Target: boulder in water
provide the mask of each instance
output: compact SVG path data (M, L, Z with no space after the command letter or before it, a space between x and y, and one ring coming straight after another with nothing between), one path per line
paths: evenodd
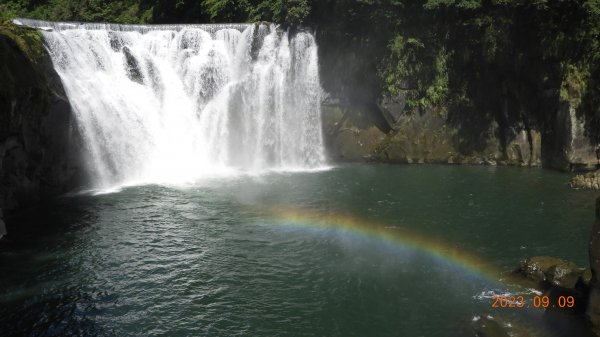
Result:
M551 286L558 286L568 288L574 288L580 278L585 283L589 283L590 274L583 268L578 267L575 263L554 257L546 256L537 256L529 258L522 263L520 267L516 270L516 274L524 277L537 283L540 288L545 289Z
M596 171L583 174L577 175L569 181L569 187L577 189L589 189L596 190L600 189L600 170Z
M574 288L579 278L584 276L585 269L580 268L574 263L570 261L564 261L552 266L546 271L546 275L547 281L553 285L561 286L568 288Z

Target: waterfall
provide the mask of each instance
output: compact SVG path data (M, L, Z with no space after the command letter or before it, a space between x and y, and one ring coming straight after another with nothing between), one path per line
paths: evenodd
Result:
M302 170L324 167L326 160L322 138L320 108L322 93L320 85L316 42L311 33L301 32L292 35L272 25L244 24L218 25L132 25L59 23L19 19L15 23L40 28L55 68L61 78L86 145L90 173L97 188L124 184L192 181L207 176L241 172L262 172L268 170Z

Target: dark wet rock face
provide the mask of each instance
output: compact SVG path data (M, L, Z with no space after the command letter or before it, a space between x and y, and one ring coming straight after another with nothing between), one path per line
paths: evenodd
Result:
M382 115L390 125L393 128L399 123L402 117L405 112L406 101L407 101L406 91L400 91L396 96L392 97L388 95L384 95L378 100L377 105L381 111Z
M551 303L558 303L559 298L573 296L575 305L573 308L561 308L554 306L550 306L545 310L543 320L548 330L557 336L597 337L591 330L585 319L585 307L587 304L587 293L578 289L573 289L558 287L553 287L543 294L549 297ZM543 336L548 334L543 334Z
M324 129L329 152L333 159L350 161L365 160L382 162L416 164L425 163L490 165L541 166L541 134L536 130L521 128L514 128L500 132L498 125L493 124L482 133L480 145L474 147L465 145L465 134L469 131L460 126L450 123L445 110L432 108L416 113L404 112L405 98L401 95L393 98L387 97L382 98L373 110L365 110L355 107L345 108L338 104L324 104L322 108Z
M80 138L60 80L53 68L49 57L43 47L40 33L34 30L16 27L10 24L0 23L0 207L7 216L15 209L50 196L62 193L80 184L82 179L80 167Z
M595 168L597 161L595 151L595 147L585 133L585 121L578 116L576 103L572 101L566 101L560 103L556 113L548 122L550 126L550 130L546 134L543 143L543 149L544 166L560 169L566 171L576 171L591 170Z
M590 285L590 294L588 302L587 316L593 327L594 331L597 335L600 335L600 279L599 281L600 271L600 196L596 201L596 217L593 225L589 247L589 254L591 271L592 277Z
M595 141L585 127L591 122L578 111L580 103L575 97L558 98L558 90L549 90L532 99L541 103L539 109L545 111L543 119L534 123L528 116L535 115L535 110L524 110L520 119L508 120L508 108L492 117L488 116L477 110L469 112L463 109L457 109L449 102L423 107L412 107L408 98L413 90L408 82L404 81L395 93L383 92L377 94L377 100L371 97L368 102L375 102L375 108L355 97L360 95L338 92L336 98L341 104L350 106L349 113L354 116L370 114L385 122L388 132L374 123L362 126L351 123L351 116L339 122L346 126L343 130L354 128L357 135L376 125L383 135L371 149L363 147L361 157L380 162L403 163L437 163L483 165L541 166L567 171L589 171L596 167ZM339 153L342 160L346 158L343 152L359 141L355 138L329 132L328 136L338 145L332 147L330 152L334 157ZM324 82L338 75L324 71ZM348 103L353 101L362 101L361 105ZM324 54L322 60L330 56ZM595 186L600 186L597 179Z
M141 70L140 65L138 61L129 48L126 45L123 49L123 53L125 56L125 62L127 75L131 80L140 84L143 84L144 77Z
M5 224L2 218L3 212L2 214L2 210L0 207L0 239L7 234Z
M328 106L324 108L324 125L327 126L330 119L327 115L328 111L338 109L346 111L331 123L336 124L341 132L326 133L327 140L336 145L329 149L334 158L356 160L356 156L347 157L346 153L358 143L364 143L363 135L375 126L379 131L377 137L368 136L374 146L360 147L360 157L375 161L397 163L436 163L482 165L542 166L567 171L584 171L593 169L597 162L594 146L584 131L584 122L577 117L573 105L565 101L555 108L557 112L545 129L528 127L524 124L501 127L497 122L484 123L453 120L448 114L447 107L432 107L410 112L406 110L406 94L402 91L394 97L384 96L378 100L375 108L371 109L356 107L347 108ZM596 176L593 180L587 179L580 187L600 189L600 181ZM351 137L343 133L351 129L358 137Z
M381 143L385 141L386 137L386 133L389 129L385 120L372 118L376 115L372 112L359 111L352 108L344 108L336 103L327 103L322 105L323 130L325 136L326 146L331 159L338 161L368 161L373 160L373 157Z

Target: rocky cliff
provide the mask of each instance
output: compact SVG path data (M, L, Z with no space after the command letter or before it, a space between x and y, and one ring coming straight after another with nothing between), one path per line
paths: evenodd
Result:
M346 41L335 32L321 31L318 35L322 84L329 95L323 106L323 123L330 156L338 161L373 161L395 163L429 163L526 166L551 168L566 171L585 171L595 168L596 122L586 94L593 95L584 89L594 84L587 65L570 66L568 71L553 73L553 80L546 83L536 77L524 80L515 75L502 75L503 64L486 65L490 69L463 76L460 69L476 67L472 64L451 67L442 62L440 73L455 76L445 81L446 90L458 92L443 99L416 104L415 97L420 97L416 83L422 80L420 73L408 74L393 94L381 87L375 79L378 69L370 60L376 58L375 54L385 52L372 47L372 39L362 38L371 43L365 46L357 42L347 45L339 41ZM430 70L439 66L433 60L421 60L421 68ZM544 74L554 68L540 66L537 72ZM461 85L470 88L466 94L461 91ZM407 60L395 60L399 67ZM506 77L505 82L496 83L502 76Z
M82 173L79 153L81 148L81 143L68 101L58 75L53 69L49 56L44 48L40 32L32 29L16 27L10 23L0 23L0 103L0 216L6 216L18 208L52 195L63 193L79 185L82 181Z
M596 201L596 218L592 230L589 246L589 255L592 277L590 287L590 296L588 301L587 316L593 327L596 334L600 336L600 279L599 281L600 274L600 196Z
M594 149L600 142L599 86L600 80L600 48L596 38L600 11L581 2L548 2L532 4L515 1L487 2L441 1L389 3L319 2L305 23L317 29L322 85L331 97L324 108L330 154L338 160L372 160L403 163L454 163L500 165L539 166L567 171L591 170L596 164Z
M430 163L488 165L504 165L538 167L542 166L565 171L582 171L594 169L597 161L593 144L584 131L585 122L571 102L548 99L547 103L554 112L548 114L545 126L531 127L522 122L502 127L493 119L482 121L465 120L466 116L450 117L446 106L432 107L409 113L405 109L405 101L400 97L392 98L382 97L375 108L354 107L344 108L341 104L328 102L323 105L324 130L327 141L329 154L333 159L341 161L371 161L395 163Z
M392 123L373 122L372 113L361 114L352 111L344 112L337 106L325 105L323 109L325 132L330 156L335 160L348 161L372 161L396 163L432 163L490 165L542 166L542 138L539 130L516 127L502 132L496 123L491 123L484 131L473 131L468 128L450 122L443 108L432 108L417 114L396 114ZM467 145L467 138L477 138L477 146ZM501 141L507 139L506 144Z

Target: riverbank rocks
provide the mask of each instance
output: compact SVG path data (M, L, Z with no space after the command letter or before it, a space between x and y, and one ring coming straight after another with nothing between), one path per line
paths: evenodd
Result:
M600 170L596 171L578 175L574 176L569 182L569 186L572 188L581 189L600 190Z
M585 284L589 284L591 277L590 271L583 268L578 267L575 263L557 258L548 256L531 257L524 261L521 265L514 273L535 282L540 289L546 289L552 286L557 286L567 288L574 288L580 279Z
M589 254L590 270L577 267L574 263L553 257L545 256L539 256L528 258L513 274L518 275L534 282L555 302L559 296L575 296L576 303L582 303L583 307L577 306L573 309L574 318L565 318L565 310L547 310L547 314L551 315L550 321L557 323L564 319L562 324L569 327L567 331L573 331L573 327L580 329L582 333L572 333L577 336L588 336L584 333L590 326L584 324L578 325L577 319L582 320L584 310L585 317L590 324L593 332L600 337L600 282L599 278L600 268L600 197L597 197L596 204L595 220L593 225L589 245Z
M591 272L592 276L590 284L590 295L588 300L587 317L590 322L591 323L595 333L600 337L600 279L599 281L600 274L600 197L598 197L596 201L596 212L589 245L589 255Z

